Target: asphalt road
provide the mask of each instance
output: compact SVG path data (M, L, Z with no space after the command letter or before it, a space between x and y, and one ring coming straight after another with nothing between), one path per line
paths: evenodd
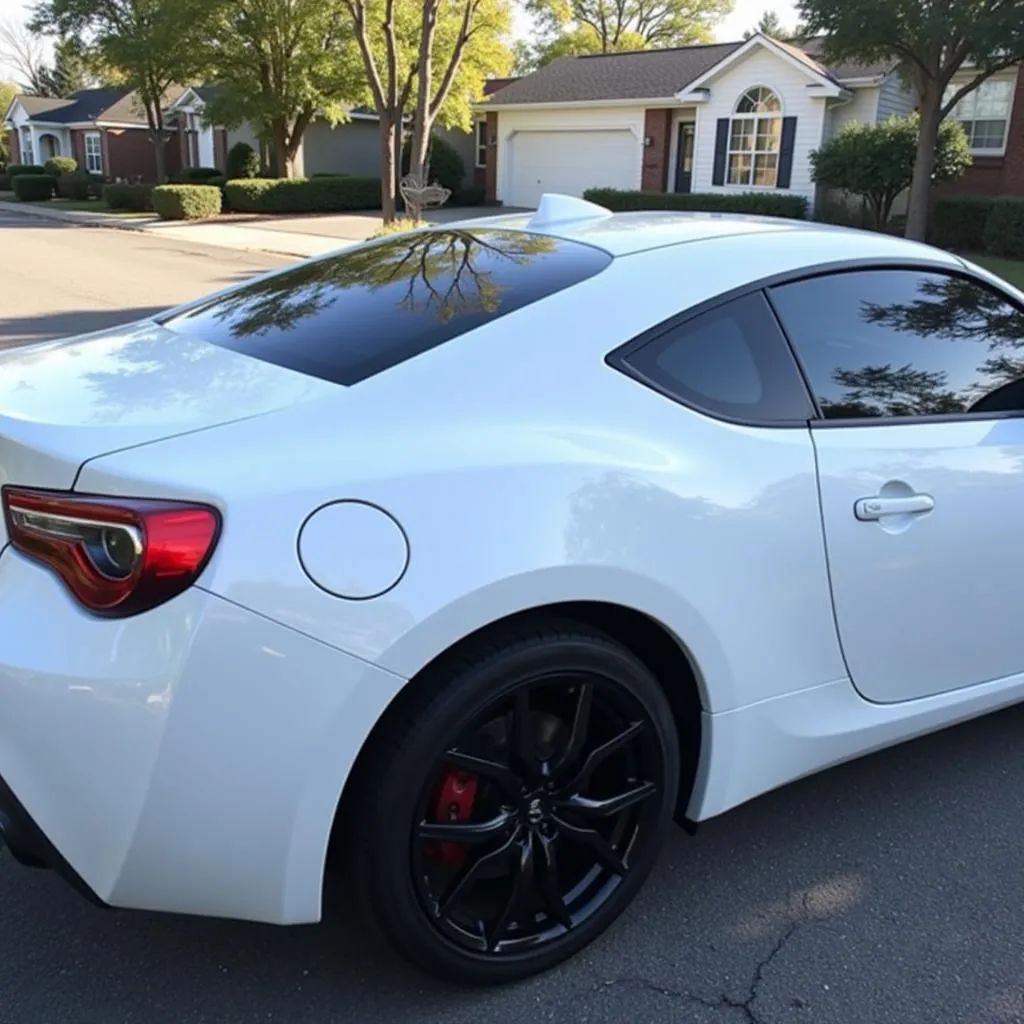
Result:
M552 1021L569 1024L1006 1024L1024 1021L1024 855L1024 706L979 720L802 781L704 825L695 838L676 834L639 901L609 935L569 965L530 982L505 990L470 993L441 988L404 969L344 915L321 926L287 929L93 909L49 874L25 870L0 853L0 1024L405 1024L517 1024ZM109 325L276 264L275 260L220 250L195 250L118 232L45 226L0 215L0 342L41 338Z

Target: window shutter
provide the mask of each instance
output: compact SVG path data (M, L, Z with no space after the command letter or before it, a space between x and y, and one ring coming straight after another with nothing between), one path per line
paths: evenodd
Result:
M789 189L791 180L797 120L796 116L783 118L777 179L777 187L781 189Z
M730 125L730 118L720 118L717 122L712 181L713 186L721 186L725 184L727 153Z

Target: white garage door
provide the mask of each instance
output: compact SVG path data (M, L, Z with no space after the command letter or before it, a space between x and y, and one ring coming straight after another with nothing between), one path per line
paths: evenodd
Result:
M506 205L534 208L538 205L543 194L549 192L580 196L587 189L595 187L639 188L641 157L637 137L629 130L590 130L586 131L520 131L509 140L508 194L503 197Z

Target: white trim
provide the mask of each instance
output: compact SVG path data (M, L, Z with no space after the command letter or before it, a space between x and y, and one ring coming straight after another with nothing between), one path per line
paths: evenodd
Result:
M836 79L844 88L863 88L881 85L893 72L889 72L870 76L865 76L842 79Z
M166 108L166 112L170 113L175 111L184 104L186 97L191 97L191 102L196 102L201 107L205 107L205 102L199 94L195 91L193 87L187 87L186 89L177 100Z
M692 93L695 89L714 78L733 64L742 59L756 47L760 46L787 62L794 68L802 72L815 83L823 86L826 95L839 95L842 89L835 81L816 71L804 62L795 57L770 38L757 33L737 49L733 51L712 67L685 86L676 96L677 100Z
M487 123L486 118L479 118L474 121L474 130L473 134L474 142L474 165L475 169L481 169L486 167L486 151L487 147L486 134L486 129ZM481 163L480 156L481 150L484 150L484 159ZM485 135L481 143L480 134L482 128Z
M102 133L98 131L88 131L84 133L83 144L83 148L85 169L88 173L99 174L104 174L102 137ZM90 166L89 157L89 143L92 138L96 140L98 147L98 167Z
M27 112L20 101L20 96L15 95L10 102L8 107L5 112L2 122L5 127L12 127L9 123L13 118L14 109L16 104L27 116Z

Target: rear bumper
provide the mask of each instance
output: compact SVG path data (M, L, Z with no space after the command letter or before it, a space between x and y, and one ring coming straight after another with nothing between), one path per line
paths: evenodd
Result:
M6 846L16 861L24 866L54 870L73 888L91 902L103 907L107 906L69 864L42 832L5 782L0 777L0 847Z
M290 924L319 920L324 867L334 813L349 771L370 730L402 685L400 678L196 588L148 613L124 620L100 620L83 613L53 575L8 548L0 554L0 806L7 846L24 861L52 866L89 897L111 906Z

